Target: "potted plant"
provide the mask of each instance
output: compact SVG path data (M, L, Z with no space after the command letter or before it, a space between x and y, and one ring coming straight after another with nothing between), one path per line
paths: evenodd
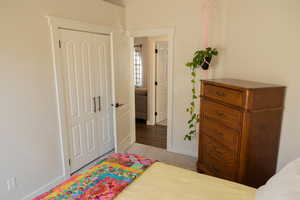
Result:
M191 141L192 137L192 136L196 135L197 131L197 124L199 121L199 115L197 111L195 109L195 105L196 101L199 97L200 96L196 94L196 79L197 75L196 73L196 69L201 68L204 70L208 70L213 57L218 55L218 51L214 48L209 47L204 50L199 50L195 52L193 59L191 62L186 63L186 66L190 68L191 72L192 80L191 79L192 87L192 100L189 106L186 110L190 115L190 119L188 121L188 126L189 130L188 134L185 135L184 140L188 140Z

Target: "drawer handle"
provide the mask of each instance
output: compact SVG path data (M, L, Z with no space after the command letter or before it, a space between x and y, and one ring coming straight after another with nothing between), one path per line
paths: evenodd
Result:
M219 111L216 111L216 114L220 117L225 117L225 114Z
M210 168L215 172L213 173L220 173L220 170L215 167L211 165L210 164Z
M223 92L221 92L217 91L216 94L217 96L222 97L226 97L226 94Z
M218 136L222 136L223 138L224 134L223 132L218 132L220 131L215 130L215 132Z
M219 156L223 156L223 153L221 151L217 150L217 148L214 149L214 150L216 154L221 155Z
M214 172L216 173L220 173L220 170L216 169L218 168L213 167Z
M217 153L217 155L222 157L223 155L223 153L222 152L217 150L217 148L213 148L213 149L208 151L208 153L211 157L212 158L217 159L219 158L215 158L214 156L211 155L216 155Z

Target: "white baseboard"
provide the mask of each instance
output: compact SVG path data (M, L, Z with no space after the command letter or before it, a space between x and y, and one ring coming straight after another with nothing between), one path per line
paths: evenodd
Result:
M188 156L192 157L197 158L197 154L194 152L183 150L178 150L174 148L168 148L167 151L179 154Z
M119 149L116 151L120 153L121 152L126 152L127 149L133 144L131 140L131 136L129 136L125 138L119 143Z
M22 198L21 200L31 200L39 195L52 189L52 188L66 180L69 177L61 176L59 177L58 177L49 183L41 187L35 191L28 195Z
M151 125L152 126L156 124L152 121L147 120L147 125Z

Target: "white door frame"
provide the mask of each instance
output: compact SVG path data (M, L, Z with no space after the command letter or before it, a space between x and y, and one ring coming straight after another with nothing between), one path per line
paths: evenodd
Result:
M55 81L56 93L56 97L58 113L58 120L60 140L62 162L63 174L64 178L69 178L71 171L69 164L69 154L70 156L68 141L69 140L67 132L69 131L68 129L66 117L66 111L65 109L66 105L64 97L63 80L62 65L61 67L62 60L60 52L59 43L60 37L59 33L60 29L67 29L84 32L91 33L104 34L110 36L111 42L111 68L112 78L111 88L112 92L111 103L115 104L114 77L114 73L113 34L116 30L112 28L108 27L91 24L57 17L47 16L48 22L50 29L53 60L54 77ZM116 133L115 124L116 120L115 109L112 114L114 121L111 127L112 127L115 146L116 146Z
M130 35L131 55L131 66L132 72L134 68L133 59L134 61L133 55L134 57L134 38L139 37L148 37L167 36L168 46L169 44L168 51L168 103L167 126L167 151L172 151L173 141L173 131L174 133L173 126L173 91L173 74L174 52L174 46L175 28L165 28L161 29L151 29L135 30L129 31ZM134 110L133 115L133 119L135 119L135 102L134 95L133 96L131 101L131 105ZM132 137L134 142L135 140L136 142L136 136L134 130L134 134ZM134 94L134 85L132 85L132 93ZM131 73L132 75L131 80L133 80L133 73ZM131 82L134 83L134 81Z

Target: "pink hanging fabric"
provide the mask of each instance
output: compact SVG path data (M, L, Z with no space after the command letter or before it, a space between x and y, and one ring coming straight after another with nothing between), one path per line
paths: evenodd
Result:
M203 47L204 49L208 47L209 45L209 27L210 13L210 9L209 0L208 0L204 3L202 11L203 14L202 19L202 33L203 37L202 39L203 43ZM208 79L209 75L209 69L207 70L202 70L204 75L204 79Z
M203 43L203 47L204 49L208 47L209 47L209 35L211 20L213 16L213 9L216 5L214 4L216 3L215 0L206 0L203 5L202 12L203 13L202 18L202 34L203 38L202 39ZM204 78L207 79L209 78L209 75L211 70L209 69L207 70L203 70L204 74Z

